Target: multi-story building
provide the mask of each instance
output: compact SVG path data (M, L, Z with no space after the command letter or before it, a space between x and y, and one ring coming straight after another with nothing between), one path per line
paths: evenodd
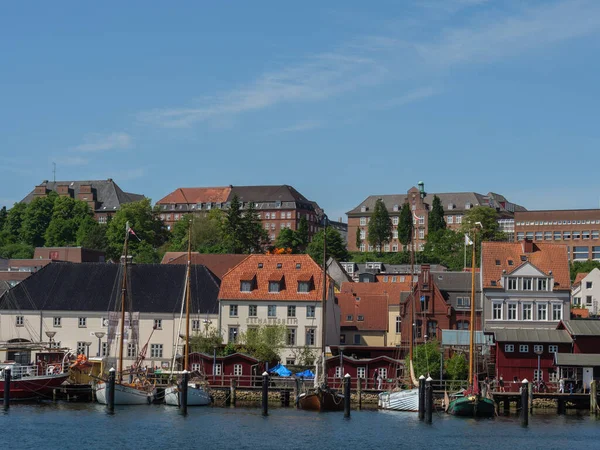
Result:
M242 333L247 333L261 326L282 325L287 329L286 344L281 354L282 361L287 365L293 365L300 361L302 353L307 349L316 357L320 357L322 338L323 274L321 268L307 255L249 255L246 259L233 268L223 277L219 294L219 327L225 343L235 343ZM328 277L327 304L326 345L335 345L339 343L339 324L340 310L335 301L334 284Z
M504 328L523 328L554 329L561 320L569 318L570 312L570 276L566 245L543 243L534 243L528 240L517 243L493 242L483 242L481 249L481 277L484 313L484 326L486 332Z
M439 197L444 210L446 223L449 229L459 229L462 224L462 219L465 213L476 206L487 206L496 209L500 230L508 234L512 241L514 230L514 213L525 209L520 206L509 202L502 196L491 192L486 195L473 192L431 194L425 192L423 183L419 183L419 188L413 186L406 194L390 195L371 195L348 213L348 247L350 251L376 251L368 242L368 224L377 200L382 199L392 219L392 240L380 251L389 252L398 252L403 250L403 245L398 238L398 225L403 204L409 203L413 214L414 238L415 249L422 250L426 241L428 226L428 219L434 195ZM357 232L359 236L361 245L357 248Z
M378 347L387 346L389 295L375 294L358 295L355 293L340 293L336 296L341 310L340 327L340 345L348 344L353 346L360 345L374 346Z
M348 275L355 281L359 281L361 274L371 274L373 281L391 283L404 282L407 277L411 273L411 264L390 264L382 262L373 261L373 262L358 263L352 262L342 262L340 263ZM436 272L446 271L447 267L440 265L434 264L430 266L430 270ZM415 275L420 273L421 268L420 264L414 264L412 267Z
M594 259L600 261L600 209L582 209L578 210L559 210L519 211L515 212L515 241L521 241L527 239L535 242L558 243L566 245L570 261Z
M110 178L106 180L78 181L52 181L45 180L34 188L21 202L24 203L30 203L33 199L47 196L50 192L54 191L60 196L65 196L86 202L94 213L95 219L100 223L107 223L108 218L114 215L120 208L122 204L134 202L144 199L143 195L125 192Z
M320 226L318 206L313 202L308 200L292 187L287 185L279 185L275 186L237 186L202 188L179 188L157 202L160 216L169 229L187 213L205 214L214 209L227 209L236 194L244 211L253 203L265 229L268 233L271 241L275 240L281 229L289 228L295 230L297 229L300 221L303 217L307 219L309 228L309 237L315 234Z
M118 319L119 313L112 312L118 309L120 290L113 287L119 278L120 266L114 264L94 263L77 264L55 262L47 265L0 297L0 342L21 342L25 344L46 343L50 341L54 346L92 355L114 358L117 353L115 339L109 345L112 324L111 317ZM132 300L133 328L140 341L128 340L124 348L126 365L132 364L136 359L138 352L149 338L146 364L151 367L168 367L178 344L181 353L181 342L178 338L180 310L186 267L182 265L148 265L141 264L128 266L128 277ZM215 276L203 266L192 266L191 285L191 302L194 311L191 315L191 328L194 333L207 333L210 328L216 328L218 307L217 299L219 283ZM25 348L19 356L26 363L31 356ZM14 355L0 353L0 360L14 359Z
M600 298L600 269L594 268L590 273L579 273L576 278L573 284L571 293L572 305L573 308L582 309L586 309L588 313L594 316L599 314L598 310Z

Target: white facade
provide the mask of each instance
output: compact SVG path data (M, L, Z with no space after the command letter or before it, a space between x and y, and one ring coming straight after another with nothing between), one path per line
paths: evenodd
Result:
M600 290L600 269L595 268L584 277L579 284L573 286L571 295L572 301L572 306L575 308L584 308L589 310L590 314L595 315L599 314Z

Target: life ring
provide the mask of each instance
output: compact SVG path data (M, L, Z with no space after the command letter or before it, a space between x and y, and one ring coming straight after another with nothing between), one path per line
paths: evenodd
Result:
M49 365L46 372L47 372L47 375L57 374L60 373L60 366L58 365Z

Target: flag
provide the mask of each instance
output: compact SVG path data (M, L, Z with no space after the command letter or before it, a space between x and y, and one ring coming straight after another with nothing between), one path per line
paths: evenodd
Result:
M465 245L473 245L473 241L471 240L467 234L465 234Z
M141 240L136 234L132 228L130 226L128 221L126 224L126 231L127 233L132 235L136 237L140 242Z

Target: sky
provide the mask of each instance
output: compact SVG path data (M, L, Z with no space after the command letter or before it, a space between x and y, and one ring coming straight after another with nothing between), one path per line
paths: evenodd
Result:
M321 205L332 220L343 216L369 195L403 193L422 180L427 192L496 192L529 209L597 208L600 204L600 108L600 2L596 0L493 1L489 0L381 0L376 2L348 1L175 2L117 1L2 2L0 13L0 205L12 206L43 180L52 180L55 162L57 180L113 179L126 191L143 194L156 201L178 187L288 184Z

